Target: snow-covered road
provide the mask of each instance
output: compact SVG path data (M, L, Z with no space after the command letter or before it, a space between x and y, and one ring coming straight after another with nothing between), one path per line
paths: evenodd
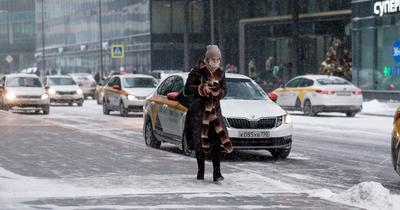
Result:
M86 101L83 107L73 107L59 106L51 107L51 112L49 116L10 113L0 112L0 209L44 208L57 209L94 209L98 208L117 209L156 208L225 208L230 209L235 208L252 209L256 208L337 209L361 208L378 209L400 209L400 178L392 169L390 155L390 136L393 118L359 115L354 118L347 118L339 114L329 114L316 117L306 117L293 112L294 129L293 151L287 160L274 160L267 151L255 151L237 152L234 156L225 158L222 164L222 170L226 180L221 184L212 184L211 179L211 163L207 164L206 182L195 181L196 166L195 159L184 156L175 146L164 144L159 151L146 147L142 135L142 115L131 115L127 118L120 118L117 112L109 116L103 116L101 106L96 105L94 101Z

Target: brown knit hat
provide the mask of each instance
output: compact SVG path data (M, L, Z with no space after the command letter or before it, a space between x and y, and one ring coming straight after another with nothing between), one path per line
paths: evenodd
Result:
M221 58L221 54L220 50L217 45L208 45L207 47L207 51L205 57L206 59L217 56L217 57Z

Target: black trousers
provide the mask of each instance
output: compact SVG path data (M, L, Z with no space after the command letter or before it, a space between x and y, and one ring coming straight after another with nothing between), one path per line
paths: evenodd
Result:
M220 166L221 158L221 154L222 148L220 144L220 140L218 135L215 130L214 122L210 122L210 125L208 133L208 138L211 146L210 151L212 161L213 165L213 174L216 175L221 175ZM196 151L196 157L199 171L204 172L205 168L205 153L202 151Z

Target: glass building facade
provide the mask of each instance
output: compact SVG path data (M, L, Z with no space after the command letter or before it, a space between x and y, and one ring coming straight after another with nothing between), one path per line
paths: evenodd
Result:
M0 0L0 74L15 72L24 68L35 66L35 59L34 57L36 49L35 24L35 0ZM9 56L12 57L11 63L7 62L5 58Z
M146 0L101 0L101 2L97 0L36 0L37 26L37 48L38 62L41 66L45 65L46 73L51 72L71 73L78 72L83 72L94 73L99 72L101 67L100 50L103 49L103 59L105 74L113 70L120 70L121 67L128 71L146 72L150 69L150 6L150 1ZM111 47L114 45L124 45L125 58L111 59ZM100 20L102 28L102 42L100 45Z
M361 0L352 0L352 16L353 62L353 82L359 86L364 90L374 92L400 92L400 59L398 59L400 46L400 17L399 12L388 14L375 14L373 10L378 9L374 3L380 3L385 1Z
M46 71L75 72L90 72L94 74L100 70L100 46L103 47L104 71L118 70L122 67L127 71L133 71L144 73L159 69L168 69L189 70L184 68L184 32L187 27L189 31L189 62L192 66L198 60L203 58L206 45L211 43L210 0L50 0L36 0L37 60L40 65L46 65ZM350 28L351 16L351 2L347 0L243 0L234 1L228 0L214 0L214 30L215 44L219 45L222 51L224 63L239 66L241 56L244 64L238 72L248 74L248 63L252 61L257 71L263 73L266 69L266 60L270 57L274 58L273 66L278 68L280 73L276 76L282 81L287 81L292 76L304 73L317 73L333 37L339 37L346 46L351 46L351 32ZM125 58L111 58L110 47L114 44L122 44L125 48ZM297 25L298 38L293 36L293 18L287 18L292 16L293 8L298 8L299 19ZM295 55L298 61L295 74L291 68ZM100 12L101 16L103 43L100 45ZM184 9L188 7L188 20L185 26ZM298 44L297 56L293 53L295 39ZM239 28L242 21L246 23L242 34ZM243 47L239 44L241 39L245 39Z

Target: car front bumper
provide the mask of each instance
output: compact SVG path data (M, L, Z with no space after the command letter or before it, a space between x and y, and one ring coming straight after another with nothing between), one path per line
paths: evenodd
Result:
M34 108L48 106L50 102L49 99L41 100L43 99L15 99L13 100L6 100L4 103L5 106L9 108L19 107L24 108L30 108L28 107Z
M73 95L51 95L50 98L50 102L59 103L77 102L79 102L83 100L83 95L80 95L77 94Z
M125 107L128 111L129 112L143 112L143 107L145 103L145 102L144 98L143 100L136 100L132 101L132 100L125 99L124 102Z
M292 142L292 124L283 124L277 128L269 129L239 129L227 127L228 135L232 142L234 149L239 150L247 150L270 149L290 149ZM241 132L267 132L269 133L268 137L264 138L242 138L240 135Z
M313 111L316 112L357 112L357 113L361 111L362 110L362 106L360 105L340 105L316 105L314 106L313 107Z

